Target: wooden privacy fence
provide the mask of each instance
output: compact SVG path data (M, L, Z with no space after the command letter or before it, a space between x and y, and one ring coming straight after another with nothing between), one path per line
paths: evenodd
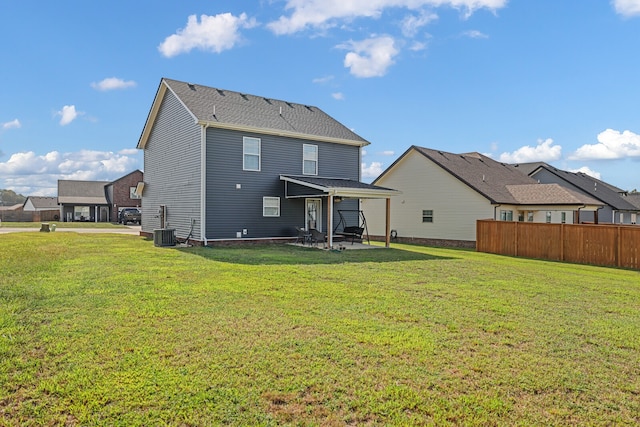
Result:
M486 220L477 220L476 250L482 252L585 264L640 269L640 226L606 225L553 224Z

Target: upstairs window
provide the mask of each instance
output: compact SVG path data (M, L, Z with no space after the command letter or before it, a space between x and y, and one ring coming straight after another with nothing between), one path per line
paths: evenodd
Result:
M303 175L318 175L318 145L303 144Z
M136 192L137 188L135 185L134 187L130 187L130 199L141 199L141 196Z
M425 223L433 223L433 210L423 210L422 213L422 222Z
M250 171L260 171L261 167L261 141L259 138L245 137L243 139L243 170Z

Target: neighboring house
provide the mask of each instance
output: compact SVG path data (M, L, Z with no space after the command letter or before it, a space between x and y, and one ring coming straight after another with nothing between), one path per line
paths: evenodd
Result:
M635 190L633 190L625 195L624 197L628 202L632 204L640 211L640 193ZM632 224L637 224L637 214L634 222L632 217Z
M221 241L291 238L296 235L296 227L311 228L327 233L330 243L341 212L350 221L358 222L359 197L389 198L397 192L360 182L361 147L368 145L367 141L316 107L162 78L137 147L144 150L144 184L142 188L142 233L149 235L157 229L174 228L178 239L187 239L206 245Z
M31 221L35 222L44 221L58 221L60 218L60 211L56 197L30 196L25 200L23 210L26 212L31 212L32 216Z
M597 200L562 187L556 184L542 185L508 165L498 162L478 153L458 154L412 146L376 179L372 184L399 189L403 195L391 200L391 226L397 234L398 239L418 242L472 247L476 239L476 220L481 219L560 223L574 223L579 211L584 210L596 211L601 205ZM362 205L372 235L378 235L383 230L384 216L381 204L374 200L364 200Z
M106 195L105 186L111 183L106 181L87 181L65 180L58 180L58 201L61 217L64 222L84 221L97 222L110 222L109 212L110 210Z
M136 170L106 185L106 195L111 208L110 215L111 221L114 222L118 221L120 211L124 208L129 207L141 207L141 197L136 191L139 184L143 182L143 174L140 170Z
M637 223L637 217L640 212L640 208L632 203L634 202L626 198L627 192L610 184L580 172L576 173L562 170L542 162L512 165L516 169L541 183L555 183L596 199L604 206L600 210L594 211L581 211L579 221L585 223L602 223L633 224Z

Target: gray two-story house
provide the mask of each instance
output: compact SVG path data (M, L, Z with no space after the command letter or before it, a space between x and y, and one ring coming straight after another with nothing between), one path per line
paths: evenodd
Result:
M150 235L157 229L174 229L178 239L206 245L235 240L286 240L296 235L296 228L313 228L327 234L330 245L337 226L359 221L359 198L390 198L396 191L360 182L361 148L370 143L316 107L162 78L137 147L144 150L144 183L139 190L142 194L142 234Z

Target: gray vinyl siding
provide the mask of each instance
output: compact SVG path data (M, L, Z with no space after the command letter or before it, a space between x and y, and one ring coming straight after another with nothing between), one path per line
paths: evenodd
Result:
M151 131L148 142L144 150L144 179L145 185L142 201L142 230L148 233L160 227L159 207L166 204L168 228L175 228L177 238L186 238L190 230L192 217L195 221L193 237L200 237L201 143L201 127L194 123L194 119L171 92L167 91L158 113L157 119Z
M252 133L212 128L207 128L206 154L207 174L206 239L235 239L238 232L248 231L242 238L286 237L295 235L295 227L305 225L305 206L304 199L285 199L284 194L284 184L279 178L281 174L294 175L302 175L303 155L303 144L313 144L318 146L318 176L355 179L359 179L359 147ZM243 138L245 137L261 138L261 171L243 171ZM263 200L264 196L280 197L280 217L263 217ZM357 208L357 200L345 201L341 203L341 208ZM323 201L323 230L326 230L326 197Z

